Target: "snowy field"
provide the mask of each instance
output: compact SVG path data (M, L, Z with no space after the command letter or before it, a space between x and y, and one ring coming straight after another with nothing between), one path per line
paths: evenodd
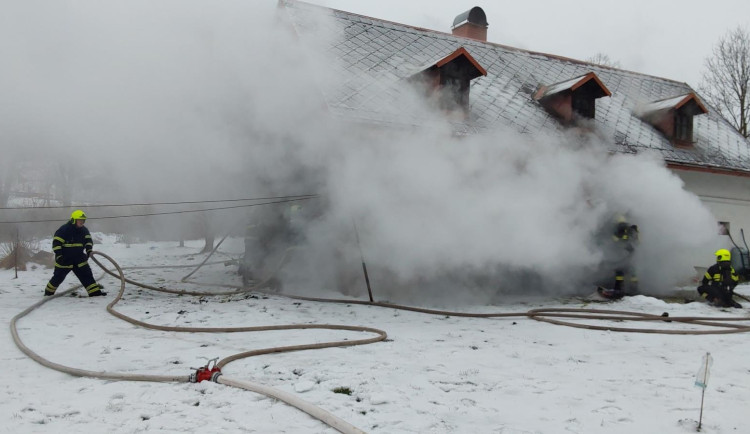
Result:
M117 310L142 321L169 326L209 327L312 323L369 326L387 331L388 340L370 345L266 355L236 361L223 368L224 375L260 383L294 394L370 433L688 433L697 431L702 391L693 384L704 353L711 352L714 361L706 391L702 433L748 433L746 412L750 403L750 337L747 333L702 336L609 332L558 326L521 317L485 319L430 315L379 307L302 301L274 295L250 294L208 297L177 296L128 286ZM248 391L210 382L180 383L117 382L75 377L49 369L28 358L14 344L8 326L12 317L41 299L43 288L53 271L41 267L14 275L13 270L0 270L0 315L5 325L1 361L5 372L0 403L1 432L24 433L250 432L255 433L330 433L336 431L288 405ZM109 315L104 308L116 294L117 282L111 276L102 280L109 295L101 298L57 297L18 322L19 336L29 348L53 362L87 370L183 376L212 359L252 349L367 337L371 334L342 331L306 330L223 334L162 332L139 328ZM747 308L726 312L701 303L669 304L651 297L637 296L607 305L537 298L494 306L422 306L471 312L524 312L537 307L605 308L677 316L747 315ZM118 244L113 236L96 234L102 241L96 249L113 257L124 267L167 265L197 265L206 256L198 254L203 241L188 242L184 248L171 243ZM190 268L154 268L126 270L127 277L147 284L187 290L224 291L210 283L240 284L235 266L216 264L204 267L194 275L200 286L177 283ZM239 257L243 248L242 239L227 240L211 261ZM696 327L674 323L620 323L614 325L688 330ZM78 282L71 273L59 292Z

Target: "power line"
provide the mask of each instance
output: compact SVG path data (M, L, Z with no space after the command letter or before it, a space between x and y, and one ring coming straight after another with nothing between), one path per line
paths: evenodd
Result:
M147 213L126 215L110 216L88 218L88 220L96 220L111 219L135 217L154 216L161 215L176 214L191 213L209 211L232 209L282 203L306 200L312 199L317 197L317 195L312 196L298 197L275 201L250 204L239 205L224 207L209 208L193 210L187 210L163 212ZM9 221L0 221L0 224L38 223L49 222L60 222L62 219L45 219L41 220Z
M67 209L81 207L91 208L102 207L114 207L137 206L168 205L193 204L208 203L231 202L262 200L283 199L316 197L318 194L307 194L303 195L298 195L278 196L250 198L194 201L168 202L139 203L125 204L81 204L66 206L50 206L28 207L0 207L0 210L12 210L45 209Z

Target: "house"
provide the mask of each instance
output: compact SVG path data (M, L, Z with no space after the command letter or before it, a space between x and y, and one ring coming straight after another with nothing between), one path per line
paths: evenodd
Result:
M325 92L326 104L332 114L353 121L394 127L420 124L421 119L396 104L389 83L416 80L428 89L449 90L435 98L442 108L454 114L451 119L456 134L477 134L501 124L529 133L549 133L585 125L581 120L592 122L598 133L614 145L613 152L630 153L653 151L660 153L669 168L684 181L686 189L697 194L723 225L736 232L741 228L750 228L750 144L724 119L702 101L699 94L686 83L552 55L519 49L486 41L488 22L481 8L475 7L455 17L450 34L316 6L293 0L279 0L279 8L299 37L304 37L318 25L331 26L326 30L342 36L334 39L328 49L338 60L334 73L341 75L340 85ZM322 14L330 18L325 21L312 21Z

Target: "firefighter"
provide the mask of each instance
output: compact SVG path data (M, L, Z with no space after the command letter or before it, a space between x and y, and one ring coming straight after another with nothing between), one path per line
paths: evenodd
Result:
M55 267L53 276L47 285L44 292L44 296L52 296L71 270L78 278L90 297L107 295L102 291L103 287L95 281L92 271L87 261L91 254L93 247L93 242L89 230L84 226L86 218L85 213L79 209L71 213L70 220L59 228L55 233L53 238L52 249L55 256Z
M716 264L709 267L704 276L701 285L697 289L700 295L709 302L720 307L728 307L741 308L742 306L733 300L733 290L737 286L739 279L735 271L731 265L731 253L726 249L721 249L716 251Z
M639 237L638 225L630 224L625 216L619 215L615 220L615 224L611 234L611 241L608 246L605 256L607 263L613 268L614 276L614 285L612 289L608 288L598 287L597 291L602 297L610 299L619 299L626 295L634 295L638 293L638 279L633 266L633 256ZM628 281L626 286L626 277Z

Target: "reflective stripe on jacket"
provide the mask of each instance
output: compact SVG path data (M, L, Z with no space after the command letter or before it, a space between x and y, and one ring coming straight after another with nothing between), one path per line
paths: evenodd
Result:
M69 221L58 229L53 236L52 249L55 256L55 266L59 268L65 268L82 267L87 265L87 251L93 249L93 241L89 231L85 226L78 228L74 223Z
M702 285L717 286L725 286L731 290L739 283L739 279L733 267L729 266L722 266L718 264L710 266L704 275L702 282Z

